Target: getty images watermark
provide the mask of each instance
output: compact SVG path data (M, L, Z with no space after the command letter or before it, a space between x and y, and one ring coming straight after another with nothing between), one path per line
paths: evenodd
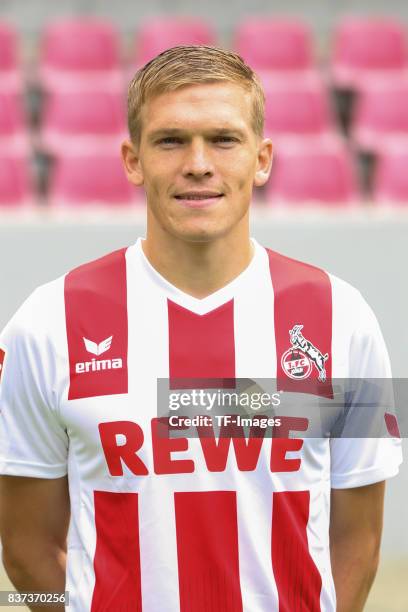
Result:
M157 416L164 427L162 435L174 437L201 437L206 434L229 437L280 437L325 438L408 437L408 379L342 379L298 381L275 379L157 379Z
M278 417L255 416L251 415L246 417L236 411L242 409L253 412L278 407L281 403L280 392L270 393L258 390L257 384L253 383L250 388L244 391L228 391L224 389L211 390L195 389L174 392L170 392L168 401L169 413L168 421L171 428L208 427L215 423L219 427L234 425L241 427L258 427L264 429L268 427L279 427L282 420ZM216 409L218 411L225 408L234 409L234 414L202 414L201 410L209 413ZM174 413L184 409L199 409L201 414L187 415Z
M239 392L220 389L210 391L202 389L192 389L188 391L169 392L169 408L171 411L178 410L185 407L200 407L208 411L212 410L215 407L245 407L255 411L263 408L267 408L279 406L281 402L280 392L276 392L271 394L264 391L258 391L255 382L248 391L241 391Z

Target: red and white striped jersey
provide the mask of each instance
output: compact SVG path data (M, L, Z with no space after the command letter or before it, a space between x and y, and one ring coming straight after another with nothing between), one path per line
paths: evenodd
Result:
M333 378L390 377L388 356L376 319L357 290L326 272L265 249L254 241L255 251L250 265L225 287L199 300L172 286L148 263L139 240L136 244L78 268L35 291L14 316L0 338L1 383L0 473L54 479L68 474L72 512L68 547L67 584L72 612L241 612L292 612L296 610L335 612L336 606L328 540L330 488L358 487L396 475L402 456L397 438L340 439L312 438L174 438L159 436L157 414L157 378L279 378L294 386L306 378L330 387Z

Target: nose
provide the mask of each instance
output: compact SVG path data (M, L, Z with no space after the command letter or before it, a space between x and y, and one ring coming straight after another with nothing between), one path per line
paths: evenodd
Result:
M193 140L190 147L187 148L184 162L183 175L188 178L200 178L213 176L214 172L213 166L209 150L208 150L204 141L200 140Z

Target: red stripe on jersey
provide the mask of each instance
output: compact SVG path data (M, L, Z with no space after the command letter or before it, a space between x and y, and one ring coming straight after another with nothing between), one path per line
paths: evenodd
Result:
M389 413L386 412L384 416L387 430L388 432L392 437L401 438L398 422L396 415Z
M99 259L83 265L69 273L65 279L65 308L70 370L69 400L89 397L127 393L128 387L127 355L128 347L127 294L125 248Z
M271 276L274 292L274 313L277 365L277 379L279 379L279 389L306 392L333 398L332 379L332 295L330 279L324 271L312 266L292 259L267 249ZM299 333L309 345L310 354L297 348L291 343L290 332L296 326L303 326ZM287 363L294 364L293 379L282 366L286 354ZM318 378L323 368L325 373L325 382ZM327 353L327 360L322 359ZM297 362L301 366L296 368Z
M322 580L318 570L309 552L306 529L308 524L310 495L309 491L274 492L273 497L272 524L272 565L279 598L279 612L320 612L320 595L322 584Z
M5 351L2 349L0 349L0 380L1 382L2 373L5 357Z
M91 612L109 612L113 610L131 610L135 612L141 612L142 608L139 533L138 499L137 493L119 493L99 491L94 491L94 498L96 534L96 548L94 560L95 582L92 600Z
M238 538L236 493L232 491L217 491L215 492L178 492L174 494L175 504L180 604L180 612L238 612L243 611L239 575Z
M234 305L232 300L213 310L203 315L199 315L173 302L168 299L169 340L169 367L171 383L171 388L202 388L223 387L230 388L235 387L235 351L234 328ZM199 378L206 379L205 383L199 382ZM225 379L223 381L213 379Z

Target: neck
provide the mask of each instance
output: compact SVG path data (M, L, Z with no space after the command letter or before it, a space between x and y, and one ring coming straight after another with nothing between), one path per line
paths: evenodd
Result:
M253 253L253 246L250 240L247 220L243 227L225 236L206 242L192 242L177 238L163 231L159 241L157 235L153 236L148 227L146 240L141 243L145 255L157 272L173 285L184 292L198 299L204 298L225 286L241 273L250 263Z

